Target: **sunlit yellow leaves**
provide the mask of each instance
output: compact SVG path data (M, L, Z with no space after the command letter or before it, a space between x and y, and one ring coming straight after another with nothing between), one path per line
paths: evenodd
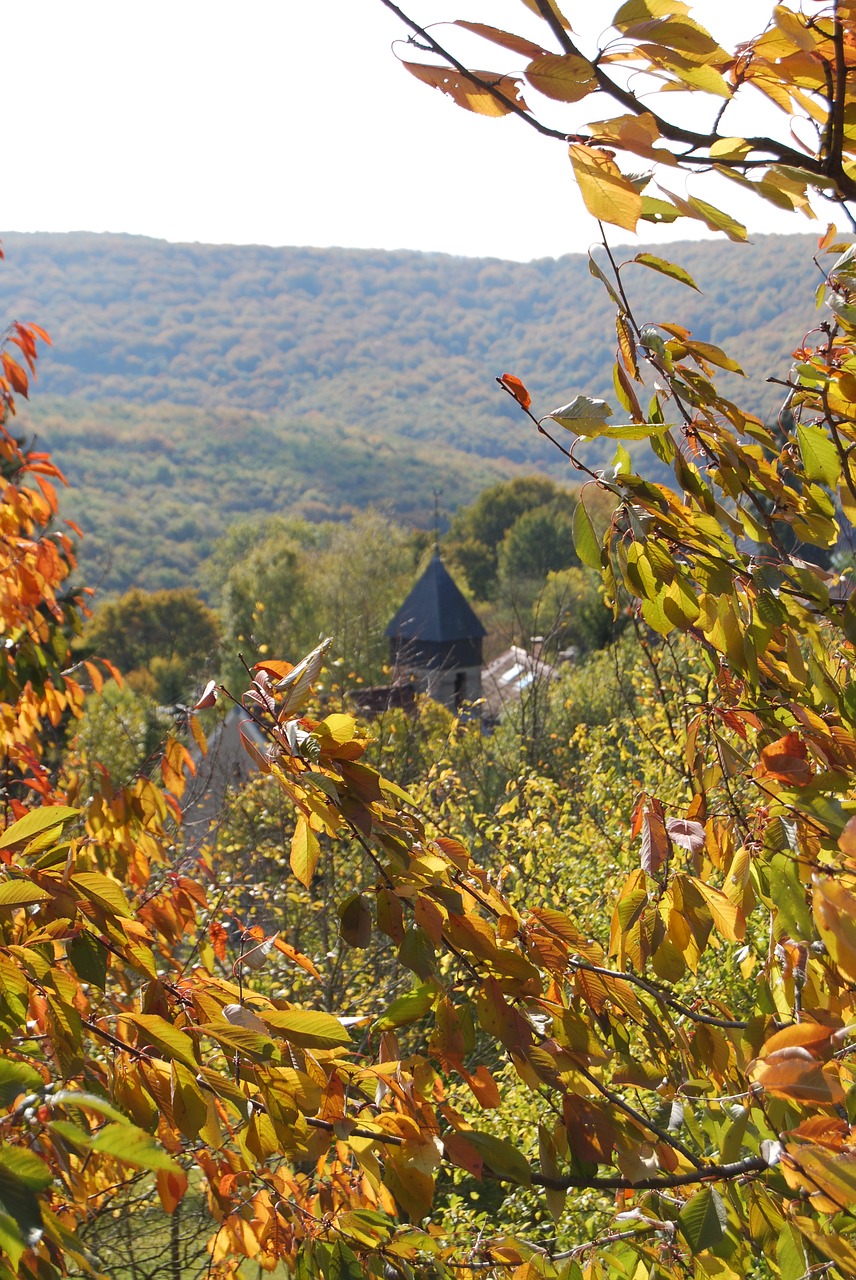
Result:
M830 1150L824 1146L801 1145L789 1147L782 1161L782 1171L789 1185L806 1193L810 1204L821 1213L832 1214L846 1209L856 1201L856 1157L848 1152Z
M585 205L590 214L599 220L634 232L642 212L642 197L630 180L624 177L615 162L605 151L575 143L569 147L570 157Z
M428 85L439 89L450 97L458 106L481 115L496 117L507 115L512 109L511 102L525 109L526 105L520 93L520 82L515 78L489 72L471 71L472 79L449 67L439 67L403 62L403 66L416 78ZM503 95L504 101L498 96Z

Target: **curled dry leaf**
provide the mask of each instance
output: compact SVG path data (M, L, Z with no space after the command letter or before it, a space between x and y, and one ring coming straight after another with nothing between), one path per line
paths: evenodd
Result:
M191 710L195 711L212 707L217 703L217 687L216 682L212 679L207 684L200 698Z

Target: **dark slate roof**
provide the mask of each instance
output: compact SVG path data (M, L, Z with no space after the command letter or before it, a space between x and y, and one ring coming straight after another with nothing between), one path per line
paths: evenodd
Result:
M385 633L389 638L440 643L452 643L460 640L481 638L487 634L484 627L443 564L438 551L435 551L429 565L387 627Z

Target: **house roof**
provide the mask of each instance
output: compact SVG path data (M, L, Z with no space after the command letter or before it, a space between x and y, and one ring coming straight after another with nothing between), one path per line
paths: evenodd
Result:
M493 661L482 673L482 683L485 708L485 719L498 720L507 705L521 700L524 694L533 684L550 682L559 675L558 669L520 647L513 645Z
M434 643L447 643L484 637L486 630L445 567L436 549L428 566L386 628L386 636L402 640L418 640Z

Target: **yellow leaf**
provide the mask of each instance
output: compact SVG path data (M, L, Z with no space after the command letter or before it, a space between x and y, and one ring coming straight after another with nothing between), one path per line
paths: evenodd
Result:
M813 909L814 919L822 939L840 974L849 982L856 982L856 897L834 878L814 876Z
M571 144L569 154L586 208L596 219L635 232L642 210L642 197L629 180L623 176L612 158L605 152L580 144Z
M535 89L551 99L571 103L579 101L598 88L594 68L585 58L572 54L546 54L531 61L525 71L526 78Z
M309 887L315 870L320 853L320 845L317 837L302 815L298 817L291 845L290 865L296 877L305 887Z
M571 25L559 8L555 0L547 0L550 9L563 28L567 30L572 30ZM525 7L538 16L543 17L540 9L535 0L521 0Z
M726 940L733 942L741 942L745 934L745 921L742 910L721 892L699 879L693 878L693 884L703 898L711 913L715 927Z

